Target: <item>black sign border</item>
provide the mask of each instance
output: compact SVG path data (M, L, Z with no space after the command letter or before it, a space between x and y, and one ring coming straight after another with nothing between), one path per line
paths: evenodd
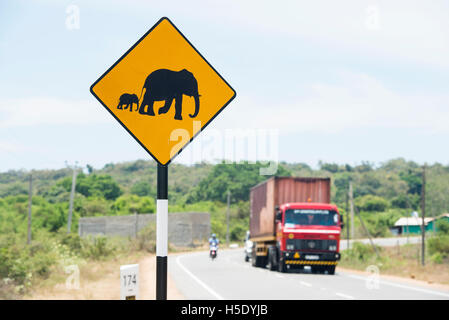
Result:
M120 124L141 146L145 150L148 152L157 163L163 166L168 166L193 140L214 120L217 115L221 113L224 109L236 96L236 91L232 87L218 72L203 56L184 35L174 24L168 17L163 17L148 31L124 54L105 72L90 86L90 92L103 106ZM127 128L95 93L93 89L97 83L101 81L108 73L130 53L140 42L144 39L164 20L167 20L175 29L185 40L199 55L209 66L226 84L234 93L233 95L205 125L191 138L189 142L184 145L174 156L170 158L168 162L164 164L159 161L128 128Z

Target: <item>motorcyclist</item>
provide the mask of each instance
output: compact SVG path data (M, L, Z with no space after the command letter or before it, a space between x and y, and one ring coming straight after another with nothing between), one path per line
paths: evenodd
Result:
M215 236L217 235L213 233L209 239L209 243L210 253L213 247L214 248L215 246L215 251L218 251L218 247L219 241L217 237Z

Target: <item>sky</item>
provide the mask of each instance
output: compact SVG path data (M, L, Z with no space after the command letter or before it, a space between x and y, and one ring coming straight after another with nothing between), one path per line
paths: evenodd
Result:
M427 1L372 1L356 0L330 1L198 1L41 1L1 0L0 8L0 171L61 168L76 161L84 167L87 163L99 169L108 163L151 158L90 94L88 87L162 17L167 16L238 93L235 99L174 161L189 164L199 161L219 161L229 156L224 146L227 132L244 132L256 135L256 144L265 144L269 151L251 154L253 140L244 143L245 153L230 155L234 160L269 159L292 162L303 162L315 167L319 161L354 164L366 161L377 163L400 157L420 163L449 163L449 3L443 0Z

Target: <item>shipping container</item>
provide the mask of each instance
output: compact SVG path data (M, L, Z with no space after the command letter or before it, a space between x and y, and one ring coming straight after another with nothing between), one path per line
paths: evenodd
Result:
M250 231L251 237L270 237L275 235L275 207L281 204L302 202L325 203L330 203L330 178L313 178L291 177L273 177L257 185L250 190Z

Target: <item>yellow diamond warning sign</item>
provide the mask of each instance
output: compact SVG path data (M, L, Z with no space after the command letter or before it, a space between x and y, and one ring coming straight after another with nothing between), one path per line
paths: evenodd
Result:
M90 91L100 102L158 163L166 165L235 98L236 92L205 59L168 18L162 18L108 70L91 86Z

